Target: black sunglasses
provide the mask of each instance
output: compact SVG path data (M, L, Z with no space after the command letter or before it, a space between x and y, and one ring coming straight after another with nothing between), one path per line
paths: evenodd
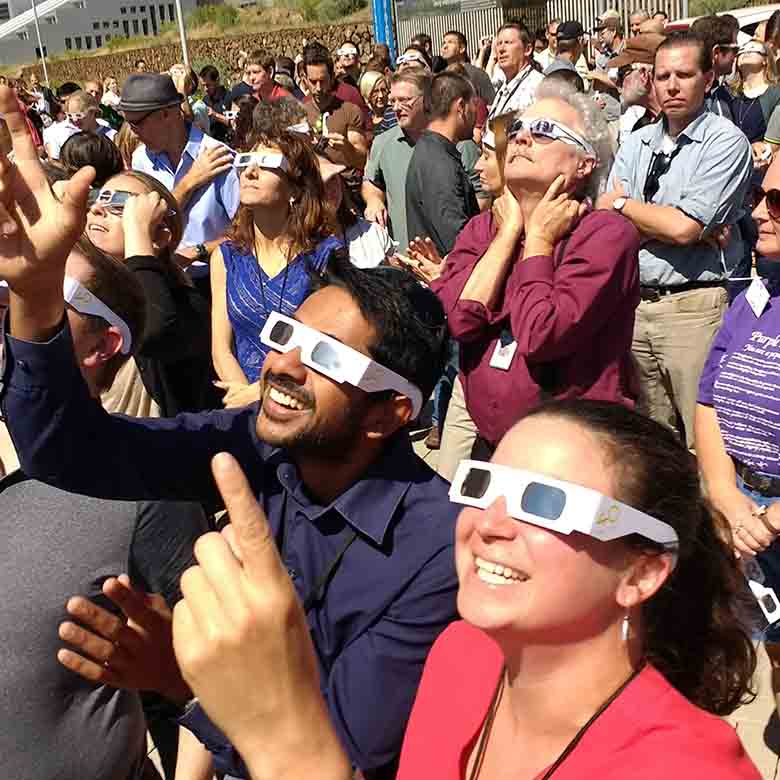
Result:
M648 204L657 193L660 187L660 178L669 171L672 161L678 152L680 147L676 147L671 153L658 152L653 154L643 190L644 201Z
M780 189L771 189L767 191L763 190L759 185L753 189L752 196L752 208L754 209L760 205L760 203L766 199L767 210L771 219L775 221L780 221Z

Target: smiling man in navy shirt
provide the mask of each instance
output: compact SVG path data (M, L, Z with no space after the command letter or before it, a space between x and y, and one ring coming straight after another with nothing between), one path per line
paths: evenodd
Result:
M318 656L322 688L336 729L355 766L376 777L396 759L428 649L445 626L455 618L456 579L452 551L456 510L447 500L447 485L414 454L404 427L443 371L445 320L438 300L409 276L390 267L361 271L342 259L296 314L296 321L269 334L279 342L292 334L304 347L270 352L263 369L260 406L151 420L109 416L90 395L75 360L62 297L64 260L83 227L91 170L81 170L71 181L61 204L51 193L11 91L0 87L0 109L14 138L15 166L0 155L0 275L8 281L11 293L1 404L26 474L64 489L103 498L193 500L216 507L220 499L210 472L210 459L220 451L230 451L243 468L265 510L308 617ZM349 370L356 358L338 345L351 347L367 365L338 382L333 362L314 370L324 341ZM241 770L221 735L204 733L203 715L198 729L228 771Z

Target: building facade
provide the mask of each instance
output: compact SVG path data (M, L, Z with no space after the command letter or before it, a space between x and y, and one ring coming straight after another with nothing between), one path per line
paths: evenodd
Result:
M88 51L101 48L117 37L156 36L163 24L175 21L175 2L148 2L144 0L55 0L36 0L44 56L50 57L71 51ZM18 24L23 13L30 17L31 0L0 0L0 65L32 63L41 55L32 18L22 26ZM197 5L196 0L181 0L185 16Z

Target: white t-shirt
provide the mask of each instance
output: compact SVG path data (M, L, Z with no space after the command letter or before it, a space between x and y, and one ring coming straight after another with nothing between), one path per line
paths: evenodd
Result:
M106 91L101 100L101 104L112 107L116 106L121 100L120 96L110 91Z
M543 74L536 70L529 64L510 81L505 83L497 90L496 95L490 108L489 117L499 116L512 111L523 111L535 101L535 94L537 88L544 78Z
M348 245L350 260L358 268L372 268L378 266L387 258L393 255L395 250L395 245L386 229L375 223L364 219L359 219L355 224L344 232Z
M67 119L63 121L55 123L43 130L43 143L49 157L53 159L59 159L62 146L68 138L81 131L67 120Z

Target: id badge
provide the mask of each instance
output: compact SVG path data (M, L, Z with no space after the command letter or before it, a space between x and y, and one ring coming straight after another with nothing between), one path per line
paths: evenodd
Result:
M510 368L514 356L517 349L517 343L514 339L509 329L502 331L495 348L489 364L491 367L506 371Z
M759 277L754 278L745 294L746 299L756 317L760 317L763 312L770 298L770 294Z

